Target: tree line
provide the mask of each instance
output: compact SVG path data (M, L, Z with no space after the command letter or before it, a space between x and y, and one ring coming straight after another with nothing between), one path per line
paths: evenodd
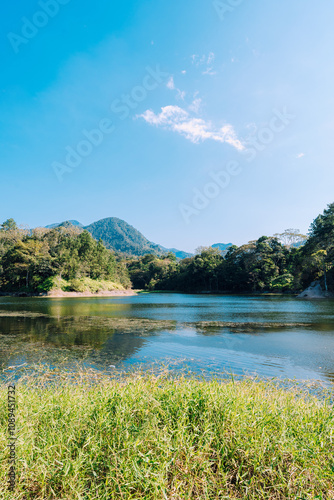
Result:
M101 240L96 241L88 231L70 225L49 229L40 228L32 230L19 228L13 219L6 220L0 227L0 291L44 292L50 290L54 284L55 276L70 283L69 289L76 290L76 282L82 278L89 278L93 280L109 280L127 287L131 286L136 289L193 292L229 292L236 293L279 292L296 293L310 285L312 281L319 280L325 290L334 291L334 202L312 223L307 237L292 229L270 237L264 236L239 247L234 245L222 253L218 248L206 247L199 248L194 256L179 261L172 252L162 256L150 254L139 257L132 257L106 249Z
M326 290L334 291L334 203L329 205L322 215L318 216L311 225L308 237L300 234L298 230L291 229L271 237L264 236L239 247L232 245L227 251L222 253L217 248L207 247L199 248L195 256L178 262L171 253L161 258L151 255L131 260L128 265L131 280L135 288L154 290L171 290L187 292L214 291L241 293L267 292L296 293L301 291L318 279Z
M38 228L33 230L19 228L13 219L9 219L0 226L0 291L5 292L46 292L53 288L55 276L68 283L68 290L79 291L79 278L89 278L93 280L109 280L127 287L131 286L128 272L124 260L120 258L113 252L105 248L102 241L95 241L88 231L83 231L73 226L64 226L53 229Z

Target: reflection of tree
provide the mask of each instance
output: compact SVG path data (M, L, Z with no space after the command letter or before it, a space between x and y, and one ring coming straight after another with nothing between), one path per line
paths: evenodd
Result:
M117 332L112 336L108 338L105 344L102 349L104 354L108 354L111 357L117 358L117 360L123 360L127 359L131 357L139 351L144 345L147 341L145 337L141 336L138 332L138 334L130 333L132 334L126 333L126 334Z
M53 298L51 299L44 299L40 301L40 311L50 316L61 318L72 316L82 316L87 317L109 315L113 315L117 316L121 314L126 314L132 309L132 304L120 303L103 298L97 299L79 297L79 299L73 298L65 300Z
M27 317L16 317L0 317L0 365L2 369L14 364L24 363L45 362L57 366L58 362L65 357L74 361L84 360L88 362L100 363L124 361L132 356L140 350L146 342L145 337L154 335L160 330L166 328L166 323L170 329L174 323L170 322L119 318L119 319L92 317L71 318Z

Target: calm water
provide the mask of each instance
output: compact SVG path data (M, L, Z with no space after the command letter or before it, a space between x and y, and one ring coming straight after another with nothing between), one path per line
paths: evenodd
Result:
M334 381L334 300L304 301L289 297L215 296L160 293L127 297L50 299L46 298L0 298L0 370L21 365L29 366L36 361L53 366L66 359L70 364L79 361L98 369L115 365L112 369L125 368L144 363L148 366L152 361L173 363L177 369L187 367L195 371L205 371L212 373L232 372L238 375L244 374L277 377Z

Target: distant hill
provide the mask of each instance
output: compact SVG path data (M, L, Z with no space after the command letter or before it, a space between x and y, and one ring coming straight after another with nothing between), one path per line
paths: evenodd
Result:
M158 255L164 254L170 252L174 253L176 257L182 259L193 255L174 248L169 249L149 241L143 234L123 220L113 217L97 221L87 226L83 226L79 221L67 221L60 223L47 226L45 227L52 229L60 226L65 227L72 225L85 229L91 233L93 237L97 240L101 239L106 247L115 251L124 253L129 255L140 256L150 253Z
M226 244L222 243L217 243L212 245L212 248L216 248L219 249L222 255L226 255L227 252L230 247L234 245L231 243Z
M82 228L83 226L81 223L75 220L68 220L70 221L65 221L61 223L55 223L50 225L44 226L49 229L53 229L60 226L67 227L70 225L71 225Z
M305 245L305 244L307 240L306 238L305 240L297 242L292 243L291 246L291 247L295 248L299 248Z
M174 248L168 249L167 249L163 247L160 247L164 249L164 251L168 253L169 252L174 253L177 258L182 259L187 258L193 256L193 254L178 250Z

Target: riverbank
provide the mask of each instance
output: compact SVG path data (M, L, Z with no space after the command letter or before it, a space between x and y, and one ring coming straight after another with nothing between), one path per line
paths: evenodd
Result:
M136 295L135 291L129 285L125 286L121 282L99 279L99 280L86 277L76 278L69 280L65 280L58 276L53 276L45 280L43 284L32 290L28 288L22 288L16 291L6 291L0 292L0 296L29 297L86 297Z
M133 374L119 379L82 373L70 380L65 372L60 374L57 382L50 385L47 377L37 380L28 378L16 387L17 411L17 485L13 494L5 490L7 468L3 466L0 490L2 499L22 499L63 498L69 500L80 499L185 499L224 498L237 499L334 498L333 484L334 480L333 463L334 446L332 437L334 421L333 410L329 403L312 397L303 398L294 391L280 389L269 383L250 380L208 381L172 377L162 372L158 375ZM0 419L4 432L0 434L0 455L2 464L6 464L6 445L7 407L4 403L0 408ZM6 401L7 388L5 384L1 388L1 401Z
M52 298L75 297L119 297L137 295L138 292L135 290L102 290L98 292L88 292L90 291L82 292L64 292L61 290L52 290L51 292L39 293L13 292L14 293L5 292L1 292L0 295L2 297L47 297Z
M59 290L54 290L47 293L43 295L51 298L76 297L97 297L120 296L132 296L137 295L137 291L131 290L116 290L108 291L104 290L97 292L92 292L88 291L82 292L66 292Z
M83 292L68 292L60 290L53 290L49 292L40 293L36 294L37 293L15 292L11 293L7 292L0 292L0 296L5 297L42 297L55 298L78 297L84 298L87 297L92 297L125 296L132 296L137 295L138 291L130 289L126 290L112 290L111 291L103 290L96 292L87 291Z

